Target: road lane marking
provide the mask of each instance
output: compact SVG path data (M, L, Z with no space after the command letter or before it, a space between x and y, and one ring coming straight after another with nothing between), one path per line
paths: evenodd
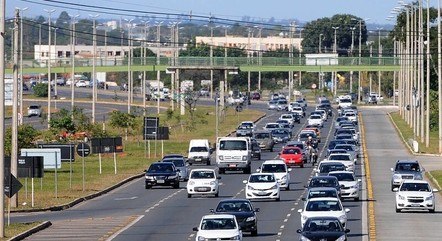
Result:
M166 200L170 199L171 198L184 190L185 189L181 189L177 191L164 198L160 200L152 206L145 210L145 213L147 213L156 208L157 207Z
M136 196L132 196L134 197L129 197L125 198L121 197L123 198L116 198L113 200L117 201L132 200L139 198Z
M134 220L124 227L112 235L108 238L107 237L106 241L110 241L112 240L120 234L125 231L136 223L144 217L146 215L141 215L139 216Z

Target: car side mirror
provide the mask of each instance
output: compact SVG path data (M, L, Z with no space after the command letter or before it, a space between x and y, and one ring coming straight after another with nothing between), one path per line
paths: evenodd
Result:
M439 190L437 189L433 189L432 192L439 192Z
M300 200L305 201L306 201L306 198L303 198Z
M349 233L350 231L350 229L345 229L345 233Z
M399 190L399 188L395 188L394 187L393 192L398 192Z
M195 227L191 230L196 231L198 231L198 229L199 228Z
M362 180L360 179L356 180L359 182L362 182Z
M350 209L346 208L345 211L347 213L351 212L350 211Z
M221 178L221 176L217 176L217 179L220 180Z
M255 208L254 212L260 212L260 208Z
M303 210L302 209L298 209L297 211L298 213L302 213Z
M394 172L394 168L389 169L392 171L390 172Z
M210 209L210 211L209 209L210 213L214 213L215 212L214 209Z
M302 233L302 231L303 230L299 229L295 232L300 233Z
M247 180L243 180L243 183L246 184L249 182Z

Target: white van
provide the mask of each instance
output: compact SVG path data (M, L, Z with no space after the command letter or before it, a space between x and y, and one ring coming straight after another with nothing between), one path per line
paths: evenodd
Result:
M192 139L194 140L190 140L188 153L188 157L187 162L188 160L189 165L196 164L203 164L210 165L210 156L211 152L209 142L207 139Z
M216 152L216 162L219 169L219 173L222 174L227 170L242 170L244 173L249 174L251 173L251 141L249 137L222 137L217 139Z

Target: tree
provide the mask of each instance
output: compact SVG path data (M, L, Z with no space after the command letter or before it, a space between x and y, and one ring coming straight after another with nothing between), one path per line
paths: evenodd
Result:
M68 135L74 134L78 132L89 132L92 130L93 126L90 121L89 117L83 113L83 109L76 107L75 106L73 112L65 109L62 109L56 113L52 114L50 122L50 129L51 133L57 137L62 133L66 133Z
M135 129L137 125L136 120L136 116L132 114L128 113L125 113L120 111L114 110L114 111L110 113L110 122L109 124L114 127L124 129L126 134L126 139L127 141L128 133L128 129Z
M186 90L184 94L185 95L184 100L186 107L187 111L189 112L189 116L188 121L186 126L189 131L191 131L195 130L198 124L207 124L207 122L203 115L199 115L196 111L196 105L198 101L200 96L198 92L190 90Z
M34 147L34 143L37 137L39 136L40 132L32 126L28 124L26 124L18 126L18 149L25 148L30 148ZM10 127L6 130L5 143L5 155L11 156L12 142L12 130Z
M48 84L40 83L36 84L33 88L34 94L36 97L47 97L48 95Z
M346 51L350 48L352 40L352 33L351 28L355 28L354 37L354 43L357 47L359 43L359 21L362 21L362 41L363 45L367 39L367 31L365 23L361 18L348 14L337 14L330 18L327 17L318 19L307 23L304 28L304 38L302 42L303 50L304 53L317 53L318 51L320 34L322 34L322 39L321 43L322 49L332 49L334 42L334 31L333 27L339 27L336 32L336 36L338 52L345 50Z

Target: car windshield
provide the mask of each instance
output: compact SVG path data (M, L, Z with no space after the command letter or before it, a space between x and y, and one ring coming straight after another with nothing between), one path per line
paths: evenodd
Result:
M275 179L273 175L251 175L249 179L249 183L268 183L275 182Z
M284 129L275 129L273 130L272 131L272 135L275 136L285 136L289 134L288 131L287 131Z
M335 146L339 144L345 143L344 141L340 141L334 140L335 141L331 141L328 146L328 149L334 149Z
M255 139L266 139L270 138L270 133L257 133L254 135Z
M287 101L285 100L278 100L278 104L283 105L287 105Z
M308 219L304 226L303 231L306 232L322 232L320 233L327 232L342 232L344 231L342 227L337 219L332 219L322 218L320 219Z
M288 149L283 149L282 154L301 154L301 153L300 149L296 148L286 148Z
M341 211L342 209L342 208L338 201L326 200L316 200L312 201L309 201L307 205L306 206L306 211Z
M215 175L213 171L193 171L190 176L191 179L211 179L215 178Z
M332 171L341 171L345 170L345 165L336 163L337 164L325 164L321 165L319 169L320 173L328 173Z
M415 163L398 163L396 166L396 171L403 171L418 172L420 171L419 164Z
M426 192L430 192L431 190L428 184L426 183L403 183L400 188L400 191L415 191Z
M354 151L353 147L350 145L337 145L336 144L335 149L340 149L350 151Z
M218 218L214 219L210 218L212 219L204 219L201 224L201 230L219 230L236 229L236 225L234 219L230 218Z
M163 161L163 162L167 162L172 163L176 166L174 167L184 167L185 165L184 160L180 159L166 159L164 160Z
M29 106L29 109L39 109L41 107L37 106Z
M333 176L337 177L338 181L355 181L355 180L354 176L350 173L330 173L329 176Z
M348 121L350 120L346 117L339 117L336 119L336 123L337 121L338 123L344 121Z
M322 117L318 115L314 115L309 118L311 119L322 119Z
M312 138L316 138L316 135L312 132L308 132L310 133L301 133L299 136L299 138L304 139L304 138L308 138L310 135Z
M350 156L348 155L342 155L339 154L335 155L330 155L328 159L329 160L333 160L346 161L350 161Z
M337 185L337 179L327 178L315 178L310 181L309 187L336 187Z
M346 135L338 135L334 138L339 139L353 139L353 136L352 135L348 135L344 134Z
M160 173L169 172L173 172L173 165L167 164L152 164L149 168L147 172L150 173Z
M292 119L293 118L292 115L283 115L282 114L281 119Z
M261 172L266 173L277 173L286 172L286 165L284 164L263 164Z
M279 124L268 124L267 123L266 128L279 128Z
M313 190L315 191L310 191L308 194L308 199L320 197L338 197L337 194L336 190L317 190L319 191Z
M220 140L219 149L222 150L247 150L247 143L246 141L238 140L222 140L221 142Z
M224 201L219 203L216 209L216 212L251 212L252 210L252 208L249 202L240 200L241 201L232 200L234 201Z
M329 154L343 154L347 153L347 151L342 149L332 149L334 150L330 150Z
M269 101L269 105L273 105L277 103L276 101Z
M207 147L191 147L190 152L208 152L208 151Z
M253 127L253 123L245 122L244 122L240 125L245 127L252 128Z
M340 99L340 103L351 103L351 99Z

